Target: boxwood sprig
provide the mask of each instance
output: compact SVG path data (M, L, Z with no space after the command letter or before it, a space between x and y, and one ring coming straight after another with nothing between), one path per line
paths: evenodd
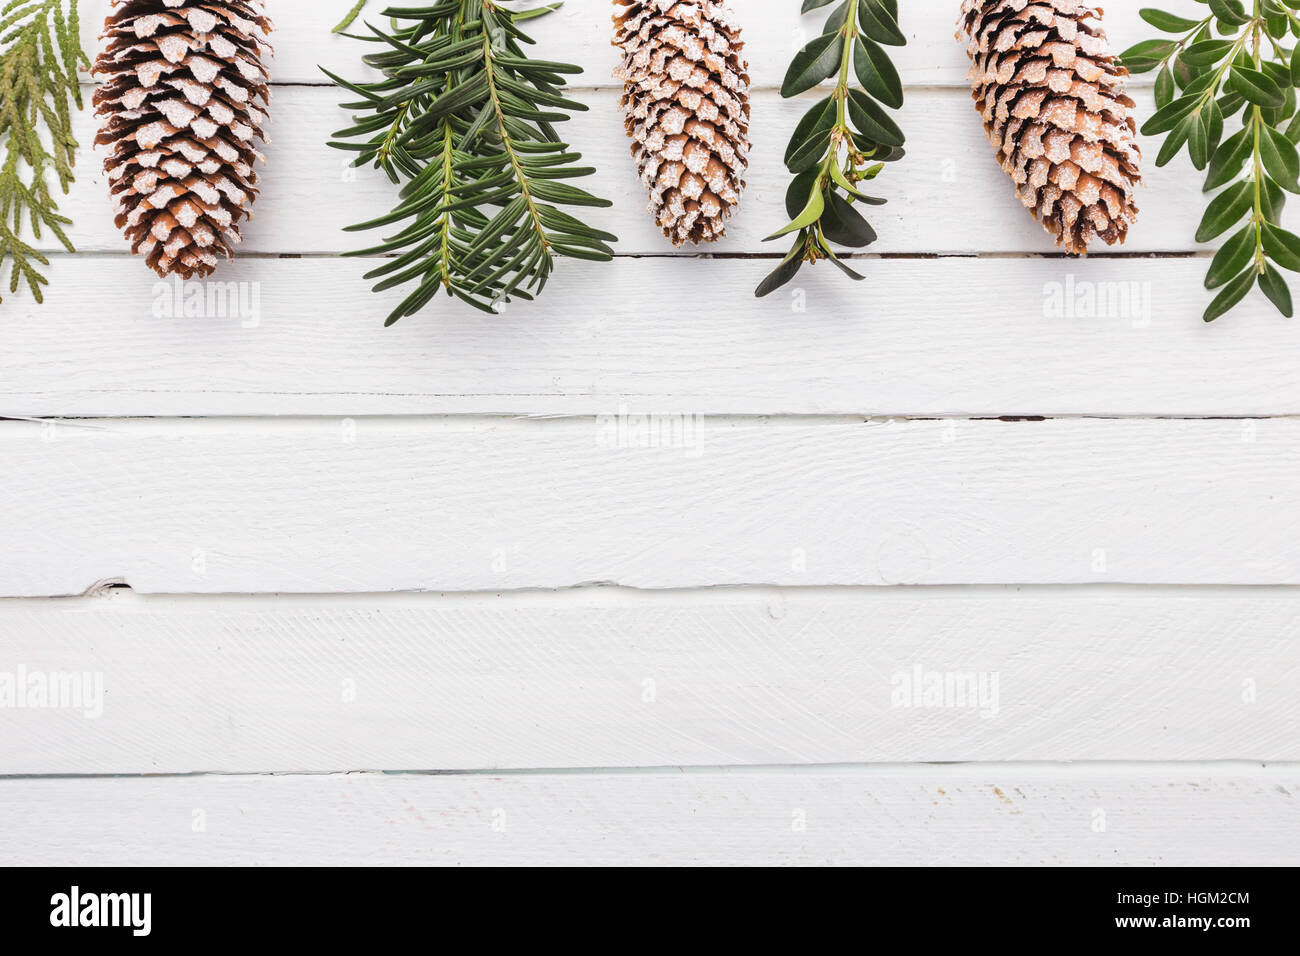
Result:
M805 264L827 259L856 281L865 278L836 255L831 243L861 249L876 241L877 233L859 211L858 205L881 205L884 201L862 192L859 185L878 176L885 163L902 158L905 136L884 107L899 109L905 100L901 81L885 47L906 45L906 38L899 26L898 0L842 0L830 16L821 35L795 54L781 89L787 99L804 93L835 77L835 89L809 110L796 128L784 160L793 178L785 198L790 223L767 239L772 240L794 233L797 237L789 254L755 292L762 298L791 281ZM824 7L836 0L802 0L802 14Z
M1257 284L1279 311L1289 318L1294 312L1291 292L1279 269L1300 272L1300 237L1282 228L1281 215L1288 193L1300 193L1300 128L1296 89L1300 84L1300 56L1285 43L1300 35L1299 3L1268 0L1194 0L1208 9L1198 20L1152 8L1139 11L1143 20L1169 36L1139 42L1121 55L1124 63L1134 74L1158 71L1155 90L1157 111L1142 127L1143 134L1165 136L1156 164L1163 167L1185 149L1196 170L1206 171L1205 192L1218 191L1207 207L1196 234L1197 242L1210 242L1230 233L1211 263L1205 282L1207 289L1219 290L1203 315L1208 323L1233 310Z

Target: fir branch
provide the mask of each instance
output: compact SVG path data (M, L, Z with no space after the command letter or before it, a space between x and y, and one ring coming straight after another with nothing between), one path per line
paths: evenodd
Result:
M904 133L879 104L898 109L904 102L902 83L883 45L904 46L907 39L898 27L898 0L844 0L829 17L822 35L805 46L793 59L782 87L782 96L795 97L833 77L837 80L834 91L811 108L797 126L784 159L794 177L785 199L791 222L767 241L796 232L794 247L780 265L755 291L762 298L793 280L804 264L828 259L854 280L864 279L834 253L831 242L857 249L870 245L878 236L855 205L879 205L885 202L860 191L859 184L876 178L886 163L903 157ZM829 5L834 0L803 0L802 13ZM858 87L851 84L850 73L856 76Z
M1123 53L1121 59L1133 74L1158 70L1156 85L1157 112L1142 126L1143 134L1166 136L1156 163L1164 167L1185 148L1196 170L1207 171L1204 192L1220 191L1208 204L1196 235L1197 242L1210 242L1236 229L1216 253L1204 282L1208 290L1219 290L1202 317L1209 323L1234 309L1257 284L1282 315L1292 317L1294 310L1290 288L1278 268L1300 272L1300 238L1279 225L1287 192L1300 193L1300 122L1296 89L1300 84L1300 48L1288 49L1282 42L1300 35L1300 3L1277 0L1249 0L1250 13L1240 0L1197 0L1210 8L1205 16L1193 19L1155 9L1142 9L1142 19L1169 36L1140 42Z
M90 66L80 46L77 0L63 0L11 0L0 7L0 142L4 151L0 169L0 272L11 259L9 293L25 281L37 303L43 302L42 286L49 282L39 267L49 267L49 259L22 239L25 221L38 241L47 228L69 252L76 251L63 228L72 221L58 213L57 198L51 194L49 177L56 177L64 194L68 193L78 145L72 133L72 106L83 107L77 72Z
M554 125L587 107L564 96L565 76L582 72L578 66L528 59L520 44L534 42L519 29L520 22L551 12L557 5L514 11L497 0L444 0L424 8L393 8L383 13L395 21L392 33L371 26L367 40L385 48L362 59L385 75L374 83L354 84L325 71L335 83L362 98L342 105L355 113L353 126L338 133L330 146L358 153L354 166L374 165L402 186L399 205L389 214L350 228L360 230L405 224L393 237L354 256L395 256L366 277L380 280L376 292L415 281L419 283L387 320L389 325L424 308L441 290L489 314L516 298L528 300L543 290L559 256L602 261L611 259L614 236L590 227L560 207L603 207L611 204L563 181L590 176L595 170L575 165L582 158L561 141Z

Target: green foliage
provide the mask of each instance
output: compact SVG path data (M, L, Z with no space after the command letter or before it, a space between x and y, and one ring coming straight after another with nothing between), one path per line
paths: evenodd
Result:
M1231 233L1213 259L1206 278L1206 288L1219 291L1203 315L1206 323L1217 319L1239 304L1256 284L1284 316L1293 316L1290 287L1277 268L1300 272L1300 238L1279 226L1287 192L1300 194L1300 118L1297 114L1296 86L1300 86L1300 56L1285 44L1300 35L1299 3L1264 0L1241 0L1194 0L1209 9L1197 20L1154 9L1143 9L1140 16L1158 30L1173 36L1142 41L1123 53L1122 60L1134 74L1156 71L1157 112L1142 127L1145 135L1165 135L1156 165L1164 166L1185 149L1196 170L1206 171L1205 192L1221 191L1209 202L1195 238L1206 243Z
M354 84L325 71L334 82L361 98L343 106L356 112L355 125L336 134L332 146L358 154L354 166L374 165L403 186L398 206L385 216L350 228L362 230L403 224L394 236L355 256L395 256L366 277L380 280L376 292L415 281L418 285L390 316L389 325L424 308L441 289L482 311L494 313L498 305L516 298L530 300L545 287L557 256L608 262L615 237L588 226L561 207L603 207L611 204L563 181L593 174L558 136L554 124L587 107L562 95L566 76L583 72L578 66L527 58L519 44L534 42L518 28L523 21L552 12L559 4L516 11L495 0L444 0L421 8L388 8L383 15L394 19L393 33L370 27L368 40L384 48L363 60L383 73L383 80Z
M349 28L360 14L366 5L367 0L357 0L357 2L341 22L334 28L332 32L339 33Z
M45 228L55 235L69 252L76 251L62 228L72 221L58 213L56 197L51 194L49 178L56 178L65 195L68 191L78 145L72 133L72 105L82 108L77 69L91 66L80 46L76 0L11 0L0 7L0 149L4 150L0 174L0 272L11 260L9 292L16 292L24 280L38 303L43 301L42 286L49 282L37 266L49 267L49 259L21 239L25 221L37 240Z
M904 46L907 40L898 25L898 0L843 0L828 19L824 32L794 56L781 90L784 97L794 97L818 86L823 80L838 77L834 91L811 108L797 126L784 159L793 178L785 199L791 222L768 239L798 233L794 246L778 267L755 291L760 298L792 281L804 264L828 259L856 281L864 278L841 260L831 248L831 242L857 249L870 245L878 237L856 205L881 205L884 201L862 193L858 184L876 178L885 163L903 157L904 133L881 105L896 109L903 105L904 95L900 78L884 46ZM801 11L806 14L835 0L804 0Z

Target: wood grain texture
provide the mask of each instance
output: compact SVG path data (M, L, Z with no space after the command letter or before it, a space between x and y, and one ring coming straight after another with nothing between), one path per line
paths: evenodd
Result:
M1125 251L1194 258L1041 259L1049 240L1012 198L969 101L954 0L906 0L907 48L895 52L908 92L909 157L879 180L878 254L964 257L868 260L865 286L812 271L787 295L759 303L751 292L780 248L758 241L781 223L787 133L807 105L775 94L791 54L819 25L785 0L738 0L756 80L754 166L744 211L715 259L673 254L649 223L616 112L608 3L574 1L536 25L537 55L584 65L572 139L601 172L590 185L618 202L597 221L621 236L619 261L601 268L566 263L545 300L490 321L446 304L385 334L379 326L395 297L370 295L342 227L391 205L391 187L323 145L347 121L317 64L358 78L362 44L327 34L352 1L273 3L278 54L266 186L240 260L219 272L254 312L207 307L180 315L115 233L98 156L86 145L66 211L82 256L57 256L46 306L12 295L1 308L0 416L89 419L0 425L0 594L35 598L0 602L0 672L92 670L105 678L104 716L0 706L0 864L788 863L1200 865L1300 863L1299 766L1156 761L1297 760L1300 418L1296 330L1257 300L1210 329L1199 323L1206 252L1191 240L1205 200L1183 164L1149 172L1142 219ZM894 675L919 664L925 673L999 674L998 713L893 706ZM1134 4L1112 5L1106 19L1117 50L1152 34ZM1127 763L806 766L926 761L1136 761ZM116 578L144 593L51 601ZM91 51L109 0L82 0L83 32ZM12 774L145 774L213 770L244 775L58 778ZM1247 421L1103 420L1073 416L1249 416ZM572 589L588 581L682 590ZM459 770L549 768L567 771L487 775ZM1063 419L1001 423L970 418L1042 415ZM1052 311L1057 283L1077 307ZM862 416L953 419L863 423ZM452 775L332 771L458 770ZM589 417L511 422L496 415ZM905 584L1046 587L884 587Z
M756 590L652 594L584 589L554 594L224 598L144 598L119 591L92 599L0 602L0 673L102 675L99 693L62 709L0 708L0 774L436 770L969 761L1300 759L1300 703L1291 691L1300 677L1300 590L1140 590L1100 589ZM983 695L919 697L926 683L968 674Z
M285 0L269 6L276 29L272 39L276 52L273 77L279 85L329 82L319 69L321 65L350 79L366 75L359 58L373 47L329 32L355 0ZM577 63L588 72L576 81L584 86L613 86L612 74L616 63L610 9L606 0L569 0L557 12L527 24L527 32L537 40L535 51L539 58ZM905 0L901 25L909 40L908 46L891 50L905 84L964 86L969 61L955 35L958 6L947 0ZM760 87L779 88L791 57L802 45L816 36L831 8L800 17L799 4L776 0L734 0L733 7L741 17L753 81ZM1136 2L1112 3L1107 10L1106 25L1116 52L1139 40L1155 35L1154 29L1140 21ZM92 51L111 0L81 0L83 43ZM352 28L354 33L365 34L364 21L382 23L383 0L370 0L365 16ZM1198 9L1187 0L1174 0L1188 12Z
M899 118L909 136L908 157L888 168L869 190L890 202L868 214L881 239L869 249L874 254L971 253L1056 253L1052 240L1015 198L1011 182L998 167L967 95L959 90L915 90ZM272 139L255 217L245 228L240 254L340 253L376 244L387 232L344 234L343 228L391 209L397 203L396 190L380 171L350 168L353 157L325 145L334 132L351 124L350 115L339 108L340 94L327 88L284 88L277 91L268 129ZM787 101L770 91L753 96L755 142L745 199L724 240L706 247L674 250L647 215L645 191L637 177L613 91L583 94L591 110L565 125L564 134L599 172L582 185L616 204L609 209L584 211L584 219L619 236L619 255L786 254L789 243L761 241L789 220L783 201L791 178L782 161L788 137L811 102L806 99ZM1153 169L1138 197L1143 215L1122 250L1135 253L1198 250L1194 236L1206 202L1200 189L1203 178L1182 158L1161 171ZM62 206L75 221L68 234L80 252L128 253L129 248L114 225L114 208L102 170L102 152L86 147L71 194ZM76 121L81 142L93 143L94 118L85 112ZM57 240L47 235L34 244L48 251L61 251ZM1151 109L1150 94L1139 95L1144 111ZM1146 141L1148 152L1154 156L1156 142Z
M1032 767L997 765L716 772L492 776L363 775L0 780L7 812L0 816L0 865L40 860L47 865L556 865L849 865L1295 865L1300 862L1297 766Z
M1300 421L1132 421L785 423L678 418L655 424L588 419L541 422L478 420L109 423L68 427L16 422L0 424L1 492L9 509L0 544L0 593L16 597L80 593L96 581L120 578L143 592L305 592L553 588L596 581L659 588L745 584L834 585L1038 583L1300 584L1300 507L1295 476L1300 466Z
M1280 319L1261 295L1218 324L1204 325L1200 261L942 259L870 263L870 285L854 286L837 274L806 275L790 294L755 301L750 292L767 263L649 258L564 268L543 299L491 319L444 297L425 314L385 331L381 325L398 294L373 295L361 275L372 262L317 260L240 260L222 272L224 282L186 287L204 307L187 317L188 298L123 260L86 257L61 262L45 306L6 301L5 350L0 362L0 416L59 416L533 414L833 414L900 416L1106 415L1265 416L1300 413L1300 327ZM1058 316L1054 309L1068 288L1075 315ZM702 300L726 303L726 308L685 308Z

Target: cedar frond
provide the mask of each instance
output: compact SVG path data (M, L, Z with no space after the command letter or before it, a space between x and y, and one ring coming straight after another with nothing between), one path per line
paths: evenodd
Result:
M24 280L38 303L43 301L42 286L49 282L39 267L48 267L50 260L22 239L25 224L37 240L47 228L70 253L76 250L63 229L72 221L59 214L56 195L52 193L50 180L54 178L65 195L74 179L72 171L78 146L72 131L72 106L83 107L77 71L89 68L89 61L80 46L77 0L11 0L0 7L0 151L0 275L8 262L10 270L9 292L16 292Z
M331 31L335 33L340 33L348 29L361 13L368 0L358 0L340 23Z

